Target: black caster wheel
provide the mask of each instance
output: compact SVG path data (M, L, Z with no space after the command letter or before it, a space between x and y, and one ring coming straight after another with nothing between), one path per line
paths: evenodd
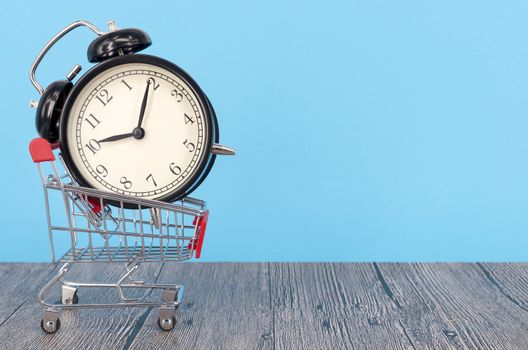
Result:
M173 329L175 325L176 321L176 318L173 316L172 318L168 318L162 319L158 317L157 323L160 328L161 329L165 331L169 331Z
M52 334L59 330L60 328L61 322L60 324L60 319L58 319L55 321L47 321L45 324L43 318L41 321L41 326L42 330L49 334Z
M76 292L73 297L72 300L72 304L78 304L79 300L79 298L77 294L77 292Z
M65 305L78 304L79 300L78 293L78 289L76 288L71 287L67 286L62 286L61 304Z

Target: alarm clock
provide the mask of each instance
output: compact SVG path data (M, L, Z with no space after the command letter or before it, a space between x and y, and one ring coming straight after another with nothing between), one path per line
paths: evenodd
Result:
M39 102L31 101L31 106L36 108L36 127L40 136L59 146L65 165L74 179L81 185L99 190L110 191L134 197L171 202L188 195L200 185L212 168L217 154L234 155L235 150L219 144L219 134L217 118L212 105L203 91L188 73L174 63L160 57L137 53L152 45L148 33L138 29L117 29L113 21L109 21L109 32L103 32L89 21L77 21L65 28L51 39L37 56L30 70L30 79L41 96ZM60 39L76 27L86 27L96 33L97 37L87 48L88 61L97 64L73 83L81 69L81 65L75 65L65 79L53 82L44 90L35 77L36 69L47 52Z

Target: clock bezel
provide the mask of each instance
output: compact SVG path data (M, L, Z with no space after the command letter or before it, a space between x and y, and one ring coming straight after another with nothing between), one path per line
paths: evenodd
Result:
M156 56L141 54L130 54L109 59L93 67L82 76L73 87L65 103L61 114L60 121L59 146L65 163L74 179L82 186L86 187L95 188L82 175L72 157L68 145L68 136L67 129L68 121L73 107L80 93L92 80L105 71L120 65L135 63L141 63L153 65L166 70L174 74L184 81L191 89L199 104L204 115L204 150L200 158L193 174L177 190L173 190L158 198L152 199L165 202L173 202L189 194L196 189L209 173L215 160L215 156L212 152L213 142L218 142L218 131L216 117L215 113L206 95L190 75L177 65L167 60ZM131 197L140 199L145 197L137 197L131 194ZM113 193L110 189L105 191Z

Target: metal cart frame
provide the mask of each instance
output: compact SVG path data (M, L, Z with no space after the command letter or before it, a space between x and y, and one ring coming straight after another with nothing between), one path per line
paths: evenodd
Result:
M38 301L44 308L41 326L44 331L54 334L60 327L60 310L67 309L120 307L159 307L158 324L162 330L171 330L175 324L175 312L183 297L183 286L178 284L166 284L150 283L132 278L142 263L155 262L183 261L200 257L209 212L204 201L191 198L184 198L173 204L123 195L79 186L72 177L59 156L61 172L55 163L54 146L44 139L40 138L31 141L29 148L33 160L36 164L43 185L52 262L63 264L56 275L43 287L38 296ZM113 283L67 281L65 277L75 264L96 262L125 263L125 273ZM117 302L79 304L78 290L86 288L114 288L118 298ZM45 299L51 287L61 284L61 303L51 303ZM145 290L140 297L127 297L124 290ZM151 290L161 290L161 300L152 300L149 296ZM58 195L62 200L50 200L51 195Z

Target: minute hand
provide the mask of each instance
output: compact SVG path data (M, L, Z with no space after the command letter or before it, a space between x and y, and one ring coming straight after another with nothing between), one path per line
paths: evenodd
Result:
M147 84L143 98L140 110L139 118L137 128L141 128L142 123L144 116L146 108L149 90L150 82L150 80L147 80Z
M127 134L114 135L98 141L98 143L109 142L115 141L123 139L134 136L133 133L125 133Z

